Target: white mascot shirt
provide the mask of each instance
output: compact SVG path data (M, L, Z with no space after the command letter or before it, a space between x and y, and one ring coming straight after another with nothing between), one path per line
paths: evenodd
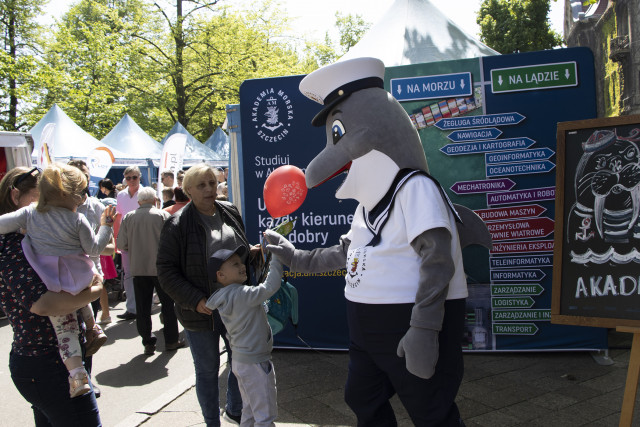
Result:
M351 241L347 255L345 296L349 301L370 304L389 304L414 303L419 284L421 259L409 243L425 231L440 227L446 228L452 235L451 255L454 261L455 271L449 285L447 299L465 299L468 295L461 251L454 215L442 197L435 183L425 176L417 175L408 180L397 193L389 218L382 231L380 243L376 246L366 246L373 237L373 233L366 226L362 204L358 205L351 228L347 236Z

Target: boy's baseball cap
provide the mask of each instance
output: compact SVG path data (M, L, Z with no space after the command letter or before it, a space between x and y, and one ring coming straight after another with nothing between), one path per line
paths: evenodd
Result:
M233 250L229 249L222 249L218 250L211 255L208 260L208 272L211 278L215 278L217 272L220 268L223 263L229 259L232 255L237 254L242 258L246 252L246 248L242 245Z

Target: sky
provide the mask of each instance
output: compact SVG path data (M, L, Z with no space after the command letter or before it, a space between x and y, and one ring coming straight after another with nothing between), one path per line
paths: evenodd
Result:
M304 34L315 40L322 40L327 30L333 35L335 20L335 13L338 11L344 14L359 14L368 22L375 24L393 4L395 0L280 0L280 4L286 8L287 14L292 20L291 25L294 34ZM431 0L432 4L438 8L455 23L470 35L478 38L479 29L475 21L477 12L482 0ZM551 2L551 11L550 16L552 28L562 34L564 0L556 0ZM68 5L75 2L68 0L50 0L46 9L49 15L58 17L68 10ZM237 4L242 2L235 0L224 0L225 4Z
M335 20L334 16L336 11L346 14L359 14L367 21L375 24L387 12L395 0L285 0L288 15L292 18L297 18L296 26L303 33L311 34L317 39L322 39L326 31L333 27ZM431 3L435 6L468 34L478 38L479 28L476 22L476 14L480 7L482 0L431 0ZM551 2L551 10L550 17L552 28L561 34L563 33L563 24L564 0L556 0Z

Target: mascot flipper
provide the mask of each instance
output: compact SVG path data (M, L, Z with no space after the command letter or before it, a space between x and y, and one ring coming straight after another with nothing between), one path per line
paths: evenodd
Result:
M418 135L404 109L383 87L384 64L376 58L359 58L326 66L305 77L300 84L300 91L324 107L312 121L315 126L326 126L327 145L307 166L305 175L307 187L312 188L346 171L346 179L336 192L338 199L356 199L358 203L351 228L335 246L308 251L297 249L282 236L267 231L268 248L285 260L292 271L311 273L347 268L345 292L350 341L349 373L345 390L345 400L358 417L358 426L392 426L397 424L389 400L396 392L416 426L463 426L455 400L463 373L461 345L467 292L458 227L470 235L466 243L487 244L488 231L472 212L463 212L462 219L438 182L429 175L425 155ZM479 224L486 231L473 232ZM467 216L472 224L462 224Z

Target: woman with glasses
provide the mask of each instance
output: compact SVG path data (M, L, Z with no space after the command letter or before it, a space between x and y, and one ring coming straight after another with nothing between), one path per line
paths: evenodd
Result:
M102 284L98 283L75 295L63 292L50 292L24 257L21 244L24 235L18 233L0 234L0 305L7 315L12 326L14 334L9 364L12 379L17 389L32 406L35 426L100 426L101 422L94 392L72 399L69 394L68 372L63 363L58 350L58 340L48 316L65 314L83 307L100 296ZM7 173L0 183L0 214L13 212L38 200L37 184L40 170L17 167Z

